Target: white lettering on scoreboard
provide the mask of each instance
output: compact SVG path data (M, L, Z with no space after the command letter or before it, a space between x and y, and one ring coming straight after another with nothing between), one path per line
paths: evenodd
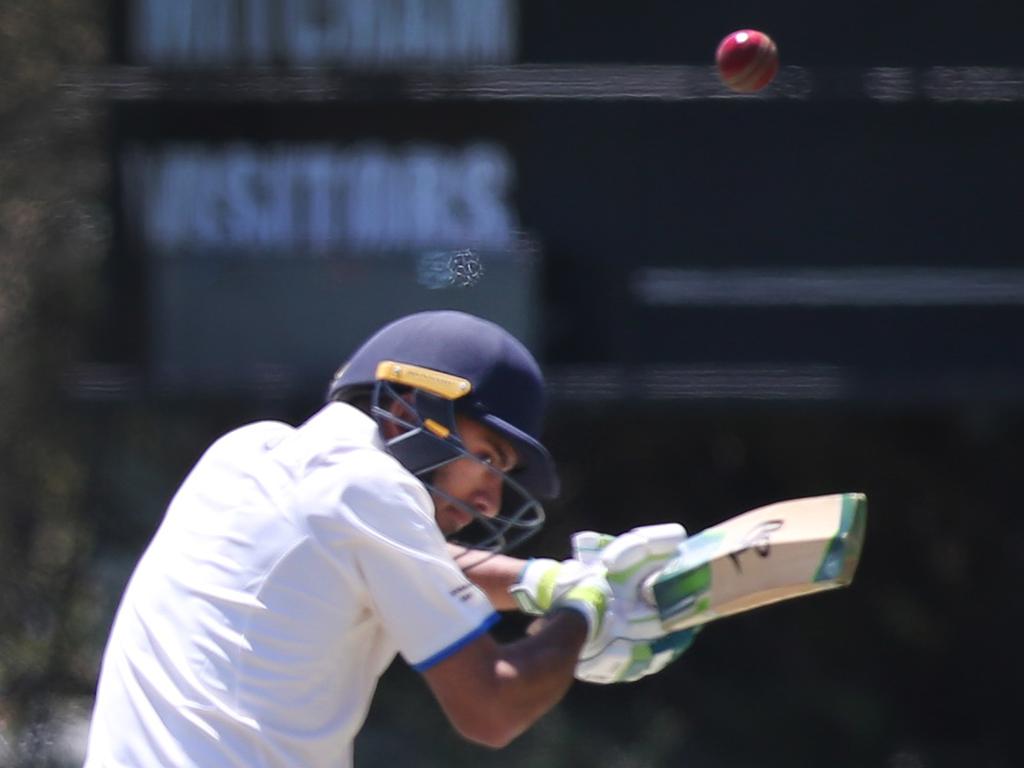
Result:
M517 0L131 0L128 12L129 49L133 63L175 67L285 64L302 66L365 65L400 63L508 63L515 57L517 41Z
M174 144L154 149L138 147L127 152L123 168L126 210L132 227L137 227L145 245L161 256L222 251L253 256L323 257L336 250L352 253L423 247L506 247L512 242L519 223L509 198L514 175L513 161L502 146L484 142L458 148L416 143L396 149L372 142L343 148L327 145L278 145L262 148L248 143L217 146Z

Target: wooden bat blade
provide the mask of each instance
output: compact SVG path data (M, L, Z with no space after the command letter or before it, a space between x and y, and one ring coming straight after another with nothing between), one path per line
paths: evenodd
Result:
M644 596L657 608L666 631L682 629L744 611L824 590L845 586L852 582L860 557L866 525L867 509L866 495L859 493L844 493L784 501L743 513L686 539L680 554L644 584Z

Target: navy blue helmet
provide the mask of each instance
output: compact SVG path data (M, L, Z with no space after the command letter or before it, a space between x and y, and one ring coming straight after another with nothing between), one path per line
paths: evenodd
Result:
M493 322L462 312L445 310L415 313L388 324L363 343L335 375L329 387L328 399L351 402L369 397L371 415L380 423L384 420L401 422L402 434L385 442L388 451L429 486L430 473L445 463L469 456L462 444L454 418L458 415L470 417L507 439L516 449L520 463L504 476L505 500L501 516L488 520L473 512L484 532L472 545L490 549L506 549L536 530L543 521L543 511L535 497L552 498L559 494L560 483L553 459L540 440L545 402L543 375L535 359L520 341ZM404 397L406 419L398 419L389 403ZM505 535L512 528L521 534L510 541Z

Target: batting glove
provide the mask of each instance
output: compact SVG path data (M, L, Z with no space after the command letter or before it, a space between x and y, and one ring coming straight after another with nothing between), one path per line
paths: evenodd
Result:
M552 607L553 603L594 569L574 559L560 561L544 558L536 558L528 561L520 574L518 581L509 588L509 591L522 612L536 616L546 614Z
M606 612L602 632L584 647L576 671L577 679L600 684L632 681L659 671L688 649L698 631L693 629L665 634L656 609L641 596L641 587L645 580L676 556L686 537L685 529L677 523L637 527L609 542L599 542L594 558L604 570L613 598Z
M597 649L607 646L610 640L609 629L614 624L614 617L610 612L610 606L613 600L612 590L604 576L596 572L592 572L553 602L552 609L569 608L578 611L585 617L588 627L587 637L580 655L595 653Z
M600 566L600 551L616 537L610 535L591 531L574 533L571 538L572 558L562 561L546 558L536 558L528 560L515 583L508 589L522 612L534 615L545 615L551 608L554 602L588 575L595 572L595 566ZM602 565L599 569L602 574L604 570Z
M689 648L700 627L696 627L667 634L657 638L642 640L615 637L602 646L599 642L586 646L576 667L575 676L577 680L598 684L606 684L635 681L643 677L659 672ZM605 613L610 628L606 635L618 634L617 626L621 627L621 618Z
M628 637L632 639L649 639L659 637L664 633L657 608L646 600L641 592L642 585L648 578L677 556L687 535L684 527L676 522L638 527L622 534L601 548L599 558L618 604L618 610L626 620Z

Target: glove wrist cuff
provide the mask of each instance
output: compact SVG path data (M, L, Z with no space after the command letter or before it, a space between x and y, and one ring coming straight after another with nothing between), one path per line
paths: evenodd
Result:
M543 615L551 608L560 564L557 560L543 558L535 558L527 561L516 582L508 590L522 612L533 615Z

